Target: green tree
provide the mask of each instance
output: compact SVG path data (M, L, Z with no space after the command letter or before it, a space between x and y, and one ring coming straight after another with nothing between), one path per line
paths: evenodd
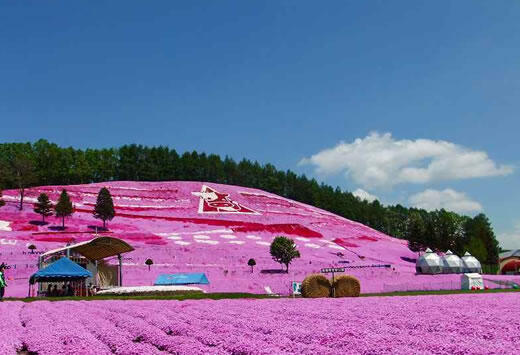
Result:
M23 204L25 196L25 192L26 188L32 185L36 180L32 149L30 144L24 144L14 143L16 144L7 145L0 153L1 159L0 164L2 167L2 175L1 177L7 185L18 189L19 197L19 210L23 210Z
M153 265L153 260L151 259L147 259L145 262L145 263L148 267L150 272L151 265Z
M51 203L47 194L43 193L41 193L38 197L37 201L34 205L34 212L41 215L43 223L45 223L45 217L51 216L53 214L52 211L52 207Z
M56 217L62 218L62 228L65 228L65 217L71 216L74 212L72 203L68 194L66 190L63 190L60 195L59 199L55 207L55 213Z
M498 264L498 255L499 251L498 242L490 223L486 215L481 213L466 223L465 228L466 237L472 245L479 244L474 239L480 240L486 251L485 258L479 259L481 263L492 264ZM469 251L474 255L473 252Z
M286 266L286 272L288 272L289 265L295 258L299 258L300 254L296 247L295 243L292 239L282 236L277 236L273 241L270 246L270 253L273 259L277 262Z
M251 273L253 273L253 269L256 264L256 263L255 259L251 258L248 261L248 266L252 267L251 268Z
M103 221L103 228L106 228L106 221L109 220L109 221L113 219L115 215L114 204L111 195L109 191L106 187L103 187L98 194L96 203L93 215L94 217Z
M469 242L466 247L467 251L480 261L482 263L483 263L488 259L488 255L484 242L480 239L476 237L473 237Z
M410 250L417 252L425 250L429 246L425 244L425 235L426 229L425 224L421 215L417 212L412 212L409 216L407 221L406 238L408 242Z

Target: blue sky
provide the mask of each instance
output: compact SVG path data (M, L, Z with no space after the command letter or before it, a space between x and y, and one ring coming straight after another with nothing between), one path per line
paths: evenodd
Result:
M41 137L65 146L105 147L131 143L167 145L181 151L196 150L273 163L280 169L291 169L352 191L362 189L386 202L429 207L446 206L472 214L482 211L489 215L503 245L520 247L520 224L518 164L520 120L520 2L514 1L256 1L124 1L7 1L0 3L0 142L33 141Z

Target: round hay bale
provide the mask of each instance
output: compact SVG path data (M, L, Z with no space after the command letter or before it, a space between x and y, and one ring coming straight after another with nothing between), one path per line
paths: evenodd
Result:
M330 296L331 288L330 281L324 276L320 274L311 274L304 279L302 283L301 291L302 297L309 298L317 298L328 297Z
M360 281L356 278L352 276L348 275L342 275L334 279L334 283L332 286L334 289L334 293L335 297L358 297L360 294Z

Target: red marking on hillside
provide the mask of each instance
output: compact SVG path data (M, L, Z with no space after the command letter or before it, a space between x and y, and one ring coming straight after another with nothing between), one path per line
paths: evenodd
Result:
M95 234L95 231L91 230L92 231L70 231L64 230L66 231L49 231L37 232L33 232L32 235L53 235L72 234ZM110 231L103 231L102 234L111 234L114 232Z
M360 237L355 238L358 240L362 240L367 241L376 242L380 239L377 238L364 235Z
M14 231L38 231L38 227L34 225L27 224L24 222L18 221L11 223L11 229Z
M73 237L61 236L36 236L32 239L36 241L47 242L71 243L76 242L77 242L77 239Z
M315 238L321 238L324 236L320 233L299 224L268 224L268 225L256 223L248 223L244 222L243 225L236 227L230 227L235 232L266 232L295 235L304 237Z
M179 217L157 216L123 213L118 213L117 216L120 217L135 219L176 221L180 222L198 224L202 224L212 226L221 226L230 228L236 232L251 232L268 231L274 233L282 233L311 238L323 238L322 234L299 224L266 224L250 222L224 220L205 218ZM76 211L88 213L92 213L92 210L83 209L77 208Z
M333 240L333 242L343 247L347 248L352 247L352 248L359 247L359 245L353 243L348 241L343 238L337 238Z

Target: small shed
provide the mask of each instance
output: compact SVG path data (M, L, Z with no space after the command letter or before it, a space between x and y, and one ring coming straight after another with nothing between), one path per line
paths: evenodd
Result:
M418 258L416 264L416 269L417 273L424 274L438 274L442 272L442 261L440 257L429 248L428 248L423 255Z
M135 249L123 240L117 238L104 236L97 236L93 239L53 250L46 252L39 257L39 268L44 267L48 260L53 260L64 255L83 265L88 269L92 271L92 283L96 285L106 287L123 285L123 273L122 254L130 252ZM102 259L118 256L118 265L110 265Z
M63 282L78 281L82 282L84 288L85 278L92 277L92 273L66 257L63 257L45 267L45 268L39 270L30 277L29 282L30 286L36 283L47 282ZM30 295L30 287L29 289L29 297Z
M204 273L178 273L174 274L160 274L157 278L154 284L156 286L177 285L200 284L209 284L209 280Z
M462 275L461 280L461 289L464 290L469 290L476 289L480 290L484 289L484 284L483 279L481 275L477 273L467 273Z
M463 263L464 267L464 273L480 273L482 272L482 268L480 262L473 256L468 252L466 252L462 258Z
M441 258L443 264L443 268L442 272L446 274L460 273L464 272L463 271L464 266L462 260L456 255L451 252L451 250L448 250Z

